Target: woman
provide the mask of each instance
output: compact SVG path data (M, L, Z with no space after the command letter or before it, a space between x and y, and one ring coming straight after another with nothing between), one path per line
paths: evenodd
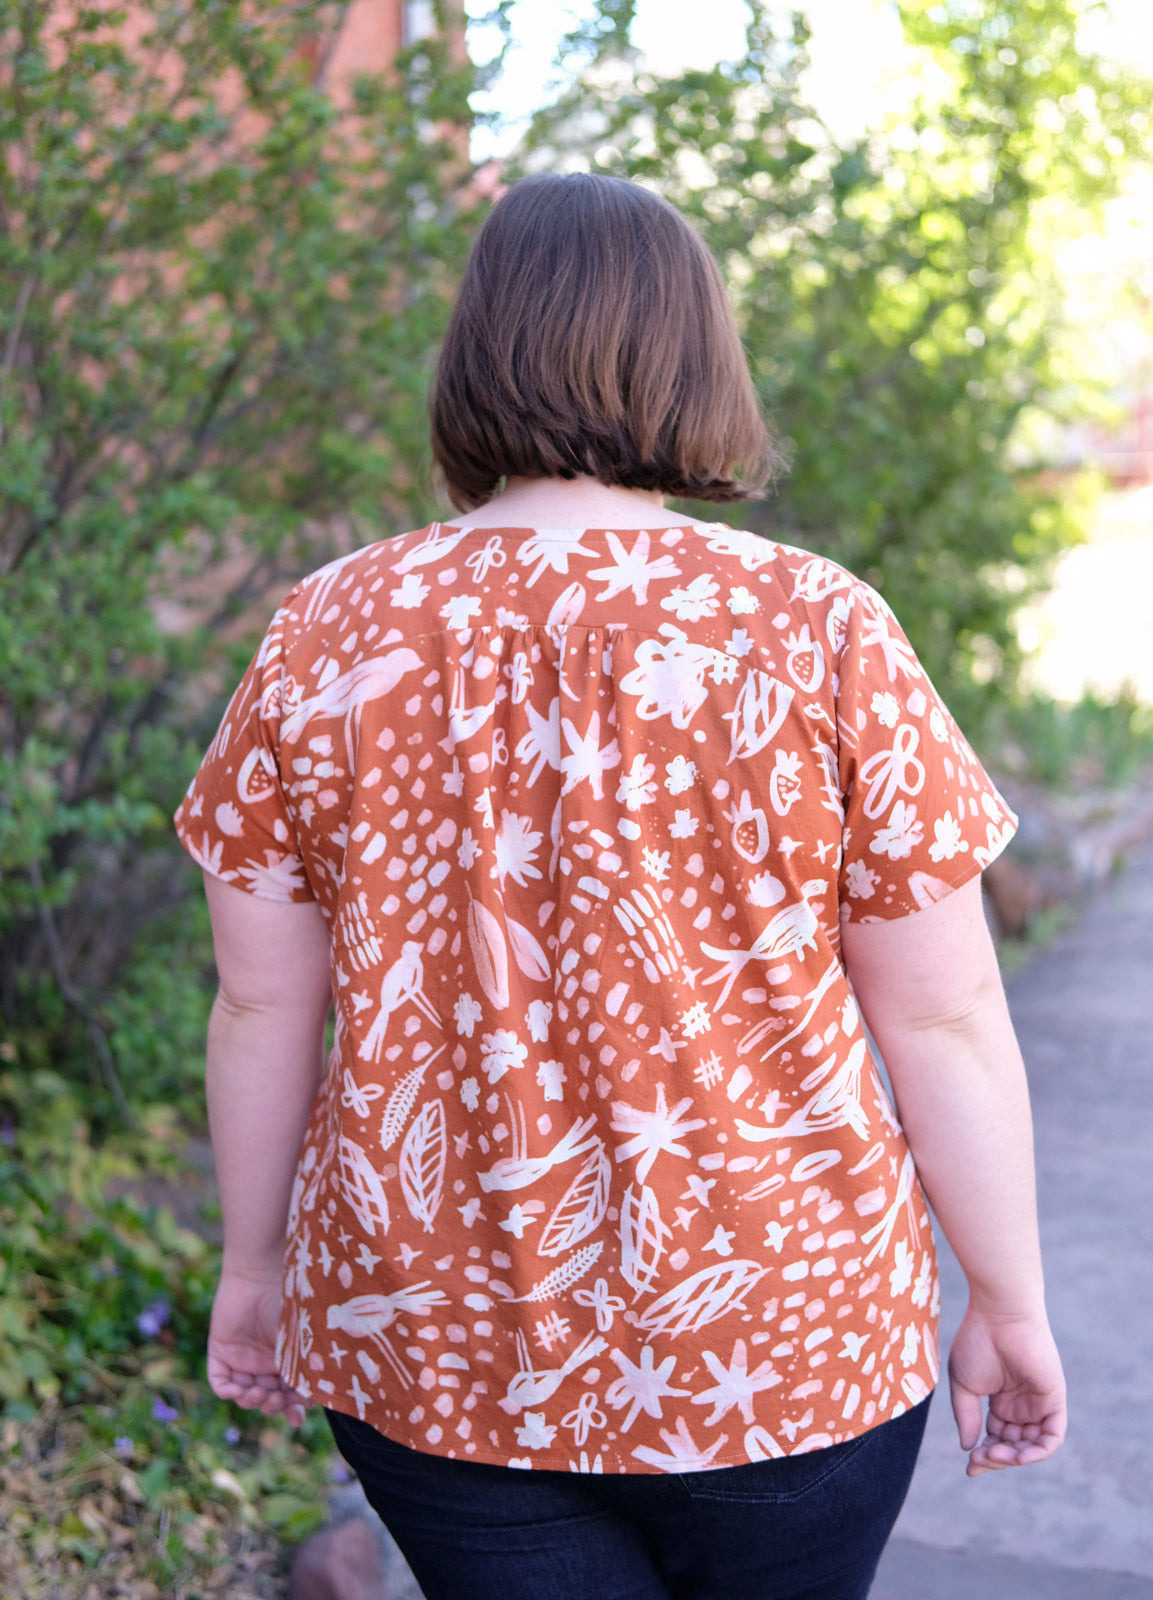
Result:
M664 495L730 502L761 490L772 458L716 265L682 217L643 189L613 179L573 176L526 179L496 205L476 244L440 360L432 414L435 453L461 517L357 552L304 580L280 609L177 816L182 839L205 868L221 982L209 1035L208 1098L225 1218L225 1262L212 1320L208 1373L216 1393L294 1421L317 1402L429 1596L864 1596L908 1484L937 1373L935 1265L925 1192L967 1273L971 1302L949 1358L952 1401L970 1475L1045 1459L1064 1433L1063 1380L1043 1307L1024 1078L980 906L979 872L1009 840L1014 824L879 596L826 559L662 510ZM857 1006L883 1053L898 1109L878 1078ZM335 1007L336 1043L323 1066L323 1025Z

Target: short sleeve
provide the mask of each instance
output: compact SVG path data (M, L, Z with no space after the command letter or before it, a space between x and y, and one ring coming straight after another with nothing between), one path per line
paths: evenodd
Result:
M176 831L186 850L205 871L262 899L287 903L313 900L295 826L285 793L279 761L279 723L283 694L283 608L276 616L230 703L213 740L175 815Z
M840 621L843 631L836 683L840 774L845 813L839 888L842 909L853 921L898 919L940 899L982 871L1006 847L1018 824L939 697L892 612L876 592L860 583L844 599Z

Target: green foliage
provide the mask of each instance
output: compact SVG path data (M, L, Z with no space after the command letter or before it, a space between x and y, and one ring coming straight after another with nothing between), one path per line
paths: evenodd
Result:
M1130 687L1111 697L1089 689L1073 704L1062 703L1040 694L1013 697L1004 704L995 723L992 746L1006 770L1015 771L1052 790L1119 788L1134 781L1153 759L1153 706L1141 701Z
M168 1593L170 1584L203 1560L216 1559L231 1522L273 1529L288 1542L303 1538L321 1524L333 1451L322 1416L314 1411L297 1434L214 1398L204 1382L204 1348L218 1265L216 1251L197 1234L177 1225L168 1209L143 1203L133 1191L166 1172L174 1190L183 1176L170 1118L156 1113L140 1130L92 1145L76 1094L52 1074L17 1069L0 1076L0 1108L8 1142L0 1147L0 1224L6 1243L0 1266L0 1412L34 1431L46 1415L65 1427L69 1438L64 1501L43 1507L44 1527L24 1516L7 1543L31 1545L48 1535L52 1550L93 1566L108 1543L99 1517L82 1518L83 1496L103 1485L125 1501L113 1520L147 1530L147 1574ZM53 1497L43 1469L25 1474L16 1496L26 1512Z
M436 38L407 49L386 77L362 81L343 112L310 74L345 9L331 0L270 9L239 0L192 5L173 0L127 13L60 0L0 0L0 1015L25 1052L89 1086L98 1110L156 1091L193 1033L204 961L174 923L189 881L168 820L246 652L251 629L304 570L344 548L419 522L429 511L424 395L429 361L480 208L462 152L476 74Z
M907 0L899 7L907 38L923 50L927 88L909 112L845 149L820 122L800 91L807 33L802 17L776 28L763 5L753 5L744 59L667 79L639 71L625 44L629 8L613 1L565 42L574 76L567 90L535 119L524 160L529 168L556 163L626 176L651 185L690 215L725 266L757 385L789 448L793 466L773 499L751 513L756 529L835 556L880 588L893 605L934 677L969 729L980 736L1000 688L1012 689L1020 659L1012 613L1045 580L1050 559L1077 535L1060 502L1012 467L1009 448L1026 408L1044 405L1059 310L1046 262L1032 243L1038 222L1072 198L1071 226L1113 190L1124 162L1147 143L1149 89L1077 48L1077 0Z

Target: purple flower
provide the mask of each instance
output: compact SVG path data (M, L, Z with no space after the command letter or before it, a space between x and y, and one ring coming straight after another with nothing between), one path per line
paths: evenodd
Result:
M177 1420L180 1415L179 1411L167 1404L164 1400L158 1398L154 1400L151 1414L155 1420L167 1423Z
M120 1458L126 1460L131 1459L134 1454L134 1442L129 1436L118 1436L114 1439L113 1446L115 1454Z
M234 1446L240 1442L241 1436L240 1432L237 1428L229 1426L224 1433L224 1439L229 1445Z
M16 1141L15 1125L10 1117L6 1115L0 1123L0 1143L6 1147L13 1147Z
M350 1470L346 1464L338 1461L331 1469L330 1476L332 1481L341 1484L350 1483L352 1475Z
M170 1314L170 1309L168 1301L162 1298L147 1305L136 1318L136 1325L141 1334L150 1338L155 1338L168 1322Z

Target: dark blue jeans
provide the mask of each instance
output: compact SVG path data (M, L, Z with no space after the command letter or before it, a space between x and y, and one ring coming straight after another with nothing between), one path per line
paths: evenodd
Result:
M415 1573L427 1600L864 1600L911 1478L927 1418L928 1399L906 1414L843 1444L797 1456L686 1474L588 1475L508 1468L424 1454L390 1441L364 1422L329 1411L335 1441Z

